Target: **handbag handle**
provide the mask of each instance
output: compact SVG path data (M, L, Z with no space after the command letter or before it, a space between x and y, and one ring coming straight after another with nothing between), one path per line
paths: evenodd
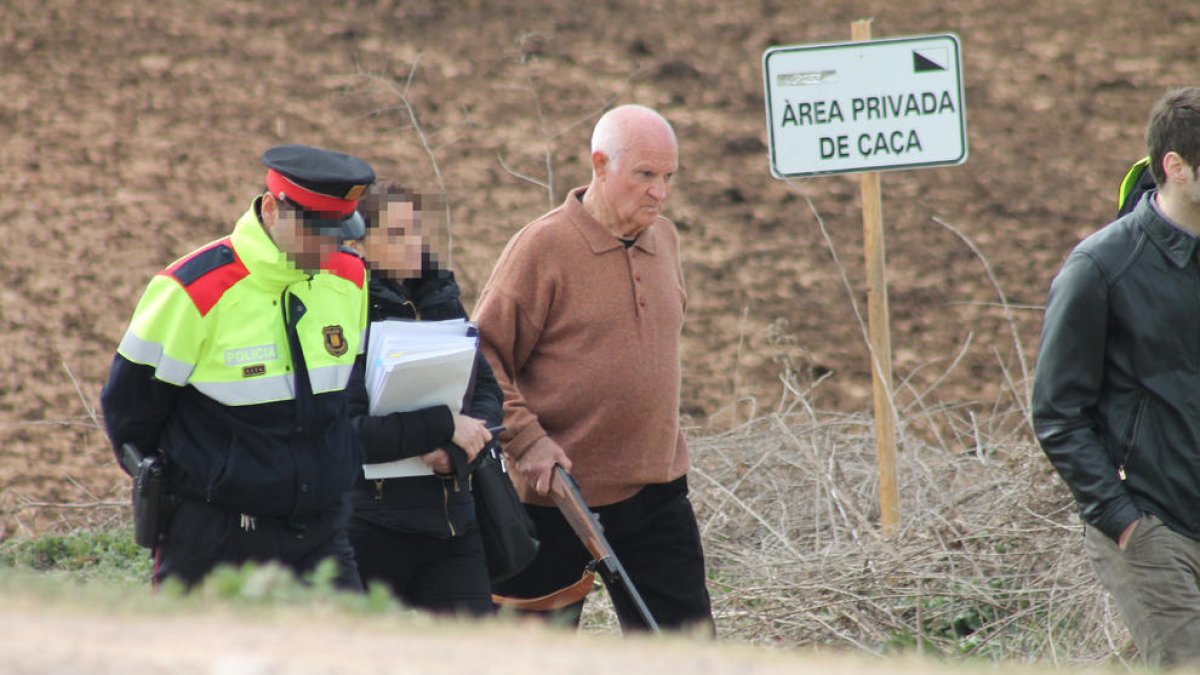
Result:
M475 466L482 458L484 454L494 448L499 451L499 444L497 438L499 434L507 429L503 424L487 428L487 431L492 434L492 438L477 455L473 462L468 461L466 451L452 442L447 443L446 448L456 477L462 482L472 472Z

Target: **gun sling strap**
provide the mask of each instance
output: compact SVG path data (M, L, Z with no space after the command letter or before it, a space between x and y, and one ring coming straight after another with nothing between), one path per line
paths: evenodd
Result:
M500 606L524 611L547 612L567 607L582 600L591 592L594 582L594 573L586 569L580 579L571 585L543 596L532 598L520 598L497 595L493 594L492 599L494 603Z

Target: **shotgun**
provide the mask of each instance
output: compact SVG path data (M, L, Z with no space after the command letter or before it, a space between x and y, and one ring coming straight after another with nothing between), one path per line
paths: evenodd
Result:
M555 464L549 494L571 527L594 558L588 569L599 573L619 615L640 624L636 627L656 633L660 632L658 625L603 533L603 528L596 514L590 510L580 493L576 481L561 465Z

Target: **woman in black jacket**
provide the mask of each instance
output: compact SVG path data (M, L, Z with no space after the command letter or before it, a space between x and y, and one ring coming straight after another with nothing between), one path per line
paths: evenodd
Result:
M371 416L365 383L365 355L358 358L350 382L350 412L361 439L367 464L406 460L408 476L369 480L360 476L355 488L350 536L363 582L384 581L398 598L412 606L437 612L483 615L493 610L487 564L475 518L469 475L456 465L447 450L451 442L464 450L471 461L492 437L487 429L502 424L502 393L484 356L477 353L474 382L467 409L460 413L442 405L410 412ZM467 317L452 271L441 269L422 241L419 198L396 185L378 186L362 199L359 207L367 224L366 236L355 245L370 269L370 320L403 319L426 321Z

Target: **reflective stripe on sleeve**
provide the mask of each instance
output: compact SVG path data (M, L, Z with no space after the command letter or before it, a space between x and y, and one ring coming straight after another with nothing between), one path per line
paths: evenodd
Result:
M186 385L194 369L193 365L172 358L164 353L163 346L156 342L144 340L131 331L127 331L122 339L117 351L131 362L155 367L155 377L164 382L179 386Z

